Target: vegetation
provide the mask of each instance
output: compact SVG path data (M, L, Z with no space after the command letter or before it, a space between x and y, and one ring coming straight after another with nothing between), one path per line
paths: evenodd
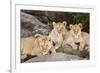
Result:
M83 31L88 32L89 32L89 13L72 13L72 15L75 19L77 24L78 23L82 23L83 25Z

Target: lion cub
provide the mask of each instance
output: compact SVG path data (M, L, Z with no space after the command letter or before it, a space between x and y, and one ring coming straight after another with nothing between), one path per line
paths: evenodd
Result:
M82 24L80 22L79 24L75 24L75 25L70 24L69 28L70 27L69 35L67 39L66 39L64 43L66 43L72 46L72 48L76 50L78 48L77 45L79 45L79 50L81 51L85 48L86 50L85 46L87 45L89 50L89 34L85 32L80 31L82 30Z
M56 53L56 49L57 49L62 45L63 39L63 34L66 28L66 26L67 22L63 21L62 23L60 22L56 23L56 22L51 23L53 24L53 29L49 35L49 36L54 43L55 45L55 49L53 49L53 53Z
M25 38L23 38L21 40L21 54L24 55L37 55L38 56L48 54L48 53L53 47L53 42L52 41L48 36L44 35L41 35L37 36L31 37L33 36Z

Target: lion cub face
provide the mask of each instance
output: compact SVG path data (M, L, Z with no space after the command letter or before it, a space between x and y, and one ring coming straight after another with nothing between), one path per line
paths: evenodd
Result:
M53 47L53 43L50 37L46 36L44 36L42 35L39 39L40 44L42 48L42 51L45 52L47 51L48 53L48 49L49 50Z
M72 35L76 38L78 38L81 32L82 28L82 24L80 22L79 24L75 24L75 25L70 24L69 28L70 26L70 31Z
M61 33L65 30L67 22L63 21L61 24L61 22L55 23L57 22L53 22L53 26L55 30L59 33Z

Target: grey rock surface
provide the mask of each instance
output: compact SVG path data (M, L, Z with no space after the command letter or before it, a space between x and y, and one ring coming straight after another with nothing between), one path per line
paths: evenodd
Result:
M70 45L66 44L67 45L64 45L57 49L57 52L60 52L73 55L76 55L80 57L89 59L90 54L88 50L79 51L78 49L76 50L73 49Z
M42 34L46 35L50 33L49 32L51 31L51 28L48 26L50 25L44 24L38 20L35 16L22 12L21 13L21 28L23 28L29 30L32 34L33 35L38 34Z
M22 30L21 28L21 37L28 37L32 35L32 32L28 30L23 28Z
M26 63L36 62L40 62L53 61L68 61L75 60L79 60L83 59L78 56L72 55L61 53L57 53L55 54L48 54L46 55L33 58L30 59L25 62Z

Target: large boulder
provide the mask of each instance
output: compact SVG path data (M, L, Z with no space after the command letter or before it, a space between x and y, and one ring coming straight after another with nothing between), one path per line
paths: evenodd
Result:
M51 30L52 29L48 26L50 25L44 24L38 20L35 16L22 12L21 13L21 27L22 29L26 29L32 33L33 35L38 34L48 35Z
M80 56L66 54L64 53L56 53L54 54L49 54L42 56L32 58L26 61L25 63L37 62L41 62L52 61L66 61L77 60L81 60L83 58L78 57Z
M57 52L62 52L67 54L76 55L83 58L89 59L90 54L88 50L79 51L77 47L77 50L74 50L70 45L66 44L67 45L64 45L57 49Z
M32 36L32 32L26 29L22 28L21 31L21 37L27 37Z
M30 14L34 16L40 21L43 23L47 24L49 22L53 22L54 21L58 22L61 21L59 22L66 21L67 21L68 24L72 24L76 23L76 21L73 15L72 14L72 13L67 12L53 11L42 11L34 10L36 11L32 10L21 10L21 12L24 12Z

